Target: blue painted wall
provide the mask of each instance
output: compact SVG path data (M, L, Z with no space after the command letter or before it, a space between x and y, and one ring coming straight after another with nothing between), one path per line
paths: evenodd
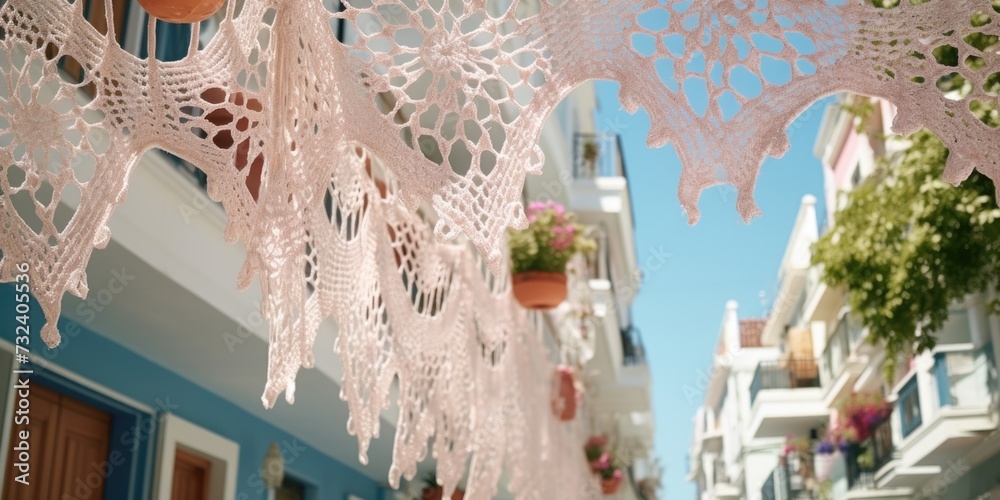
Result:
M173 372L104 337L68 320L60 320L60 329L79 328L79 333L66 348L59 350L56 364L81 376L159 410L166 410L238 443L240 447L239 468L237 478L237 500L264 500L267 494L259 475L260 465L271 441L279 443L286 461L287 474L309 486L309 499L346 500L349 493L365 500L379 500L385 495L377 483L342 463L310 447L309 443L293 436L226 401ZM4 283L0 288L0 337L13 343L15 336L14 287ZM43 316L38 304L31 300L31 351L35 354L46 348L39 337ZM155 445L156 436L139 436L143 439L151 439ZM6 429L8 423L4 422L0 428Z

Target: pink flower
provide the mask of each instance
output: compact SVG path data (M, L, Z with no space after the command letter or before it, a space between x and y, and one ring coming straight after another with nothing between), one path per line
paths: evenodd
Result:
M598 459L590 462L591 469L594 471L601 471L609 468L611 463L610 454L606 453L602 453Z
M563 206L557 203L553 203L551 207L555 214L557 219L560 223L563 221L565 214L565 210Z
M616 479L621 479L623 476L623 474L621 470L620 469L616 469L613 474L613 478Z
M572 238L562 237L557 237L550 240L550 246L557 250L563 250L569 248L572 244Z
M533 214L543 211L546 207L545 203L536 201L529 204L527 211Z

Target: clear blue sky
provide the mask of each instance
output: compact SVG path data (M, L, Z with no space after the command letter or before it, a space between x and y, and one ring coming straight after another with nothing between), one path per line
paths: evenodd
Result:
M701 220L694 226L688 225L676 196L681 165L671 145L653 150L644 145L650 121L643 109L631 116L619 106L616 83L599 82L597 88L600 105L597 118L597 128L621 133L636 221L637 247L640 265L657 251L671 254L659 271L645 270L646 279L634 303L634 322L642 332L652 376L656 422L656 450L664 470L662 494L669 500L693 498L695 486L685 481L694 413L702 398L700 376L708 373L727 299L739 301L741 318L763 316L776 291L778 267L803 194L813 194L820 200L819 211L823 213L821 163L811 153L827 99L812 106L789 127L792 148L782 159L768 159L762 169L755 193L763 215L745 225L735 210L736 192L728 186L709 189L700 197Z

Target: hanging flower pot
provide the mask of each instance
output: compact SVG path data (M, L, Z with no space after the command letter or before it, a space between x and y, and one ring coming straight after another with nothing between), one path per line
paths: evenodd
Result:
M891 415L892 407L884 398L883 394L875 393L852 393L841 405L838 411L844 423L844 433L847 440L854 443L861 443L871 436L874 429Z
M210 17L221 8L226 0L138 0L139 4L152 16L163 21L174 23L193 23L200 22Z
M575 416L577 405L578 394L575 387L575 372L573 368L569 366L559 366L555 371L553 381L552 411L557 418L562 421L571 421Z
M422 491L421 500L443 500L444 496L444 489L440 486L433 487L425 487ZM464 491L457 488L451 497L451 500L464 500Z
M509 239L513 272L512 283L513 294L523 307L534 310L548 310L556 307L567 298L566 264L576 252L588 253L596 249L596 243L583 235L584 227L574 221L573 214L566 212L562 205L550 201L530 203L525 211L530 225L524 230L511 232Z
M606 495L610 495L616 493L620 486L623 480L623 475L621 470L614 470L610 475L610 477L604 477L602 474L601 483L602 492Z
M424 476L423 481L425 485L421 491L421 500L444 500L444 487L438 484L435 472L429 472ZM460 488L456 488L453 494L451 495L450 500L463 500L465 492Z
M527 309L536 310L547 310L555 308L566 299L568 292L566 274L554 272L525 272L516 274L512 278L513 294L520 304Z
M815 470L816 480L821 483L826 481L829 479L831 470L836 460L840 458L840 455L831 453L829 454L819 454L815 456Z

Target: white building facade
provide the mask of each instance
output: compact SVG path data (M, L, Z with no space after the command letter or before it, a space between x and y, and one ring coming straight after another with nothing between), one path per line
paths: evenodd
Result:
M967 499L1000 497L1000 442L996 359L1000 353L1000 318L986 306L995 294L975 294L953 305L948 323L936 335L938 342L933 350L898 360L894 380L885 380L885 349L868 341L868 331L850 312L846 290L822 283L822 268L810 265L812 245L820 236L819 226L836 224L836 214L847 202L846 194L870 175L881 157L891 156L906 146L901 139L888 139L893 106L877 99L864 123L842 105L857 104L857 96L844 96L827 110L814 150L823 163L827 220L817 221L814 198L804 198L779 271L780 290L763 329L760 343L778 351L766 359L745 358L748 363L758 362L753 381L743 394L725 399L750 400L747 413L723 413L714 426L734 430L721 435L723 452L743 442L757 442L767 459L749 453L721 455L728 474L714 474L705 466L715 459L714 434L705 431L719 402L710 390L696 418L690 479L699 485L699 498L816 498ZM838 408L852 395L861 392L886 399L893 411L861 444L829 455L785 453L786 438L805 438L814 446L837 421ZM761 484L759 467L751 462L774 467ZM735 370L719 374L737 388Z

